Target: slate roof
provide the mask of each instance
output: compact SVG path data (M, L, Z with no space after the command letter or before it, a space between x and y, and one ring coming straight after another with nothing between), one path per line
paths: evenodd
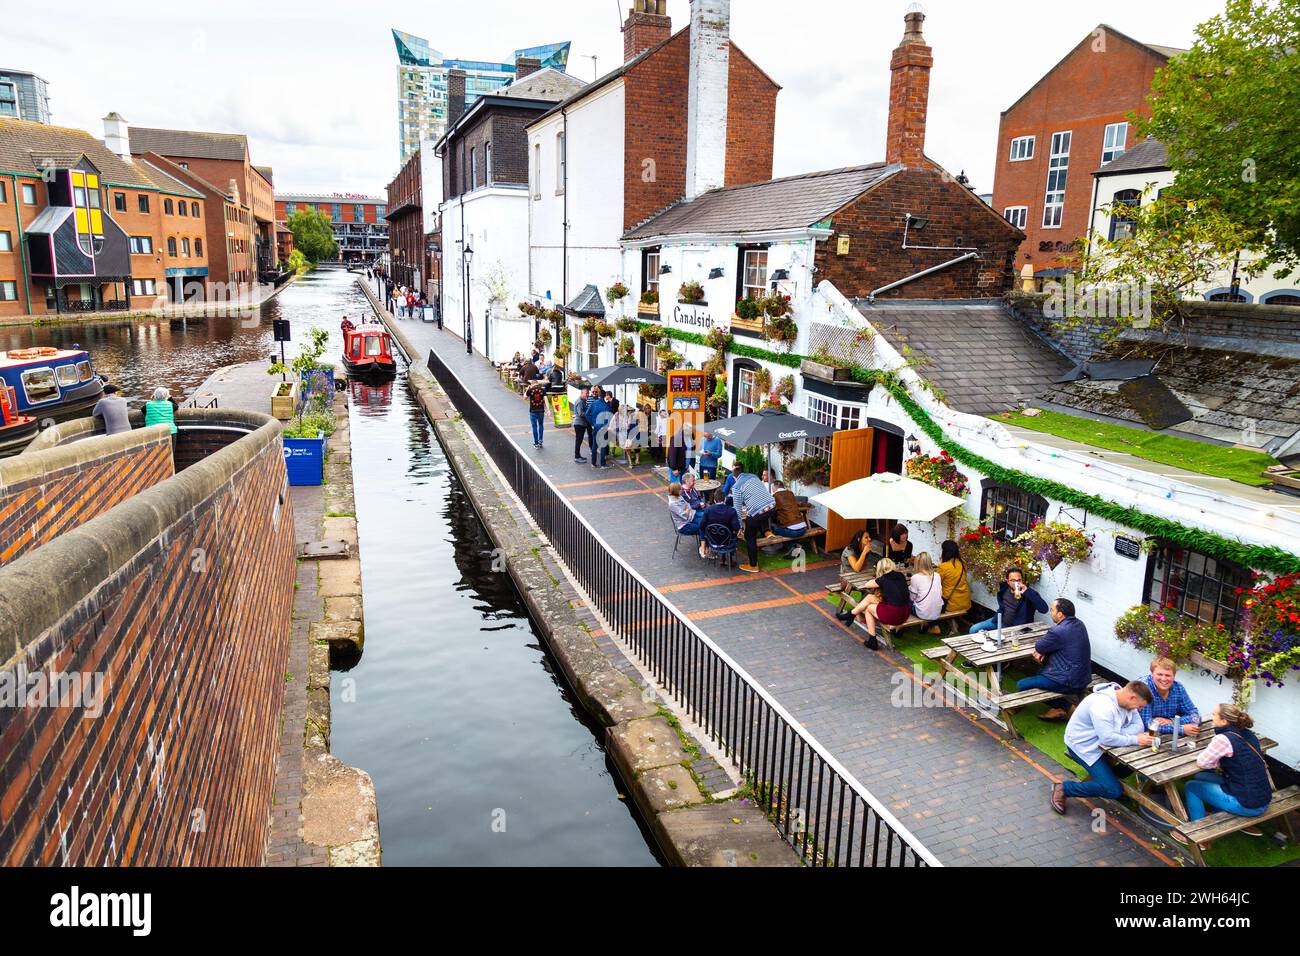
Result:
M710 191L692 200L679 201L627 232L624 239L636 239L685 234L728 234L806 228L825 219L903 167L881 163L823 171Z
M1114 350L1116 356L1155 360L1154 375L1188 408L1193 416L1164 430L1186 436L1271 449L1300 431L1300 349L1281 344L1246 341L1225 348L1199 347L1154 336L1145 342L1135 342L1131 333ZM1071 411L1104 416L1143 427L1143 413L1121 394L1119 380L1082 380L1055 385L1043 395L1044 401Z
M156 185L162 192L200 199L204 198L204 194L182 182L158 167L143 159L136 158L132 164Z
M242 162L247 154L247 137L243 134L160 129L137 127L129 127L129 136L132 152L154 152L164 156L178 156Z
M946 402L956 410L987 416L1016 406L1019 401L1032 402L1051 389L1054 383L1074 366L1011 313L1002 303L993 301L877 301L873 304L857 302L858 310L895 348L904 344L933 363L917 371L943 390Z
M513 82L501 90L500 94L509 97L556 101L564 99L584 89L587 83L564 72L548 67Z
M1163 169L1169 169L1168 153L1164 145L1153 137L1148 137L1116 159L1101 167L1094 175L1104 176Z
M563 308L570 314L586 316L605 316L604 304L599 289L594 285L588 284Z

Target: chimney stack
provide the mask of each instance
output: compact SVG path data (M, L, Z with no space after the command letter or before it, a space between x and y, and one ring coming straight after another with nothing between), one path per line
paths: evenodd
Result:
M913 167L922 167L927 115L930 71L933 63L932 52L922 34L922 24L925 18L919 4L913 3L905 17L905 33L891 60L891 79L885 159L887 163Z
M687 156L685 198L691 199L725 184L727 149L728 113L730 0L691 0L690 61L688 104Z
M534 57L517 57L515 63L515 79L520 80L541 70L541 59Z
M634 0L634 4L623 27L626 63L641 53L668 39L671 35L671 20L666 14L666 0Z
M130 158L129 130L127 121L114 111L103 117L104 129L104 141L107 148L116 155L126 159Z
M447 126L451 128L466 112L466 71L459 68L452 68L448 73Z

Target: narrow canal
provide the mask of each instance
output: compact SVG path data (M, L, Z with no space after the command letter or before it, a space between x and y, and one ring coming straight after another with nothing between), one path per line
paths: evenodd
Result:
M378 388L351 382L353 463L365 594L366 646L361 661L332 680L332 751L345 763L368 770L376 784L385 865L655 866L661 861L605 757L602 731L590 724L558 672L508 575L493 568L492 545L430 427L406 386L404 370L394 382ZM266 359L275 350L270 319L288 318L296 341L313 325L331 330L330 358L339 354L338 319L370 313L367 301L344 270L321 270L298 281L262 309L256 323L235 318L0 329L0 348L78 343L91 351L98 371L139 402L160 383L184 397L221 366Z

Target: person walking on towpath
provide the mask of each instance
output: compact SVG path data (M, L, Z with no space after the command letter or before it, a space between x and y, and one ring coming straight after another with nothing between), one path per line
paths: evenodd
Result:
M582 454L584 440L591 434L591 427L589 419L590 387L584 385L574 406L572 424L574 436L574 463L586 463L587 459ZM594 457L594 436L592 436L593 452Z
M525 395L528 402L534 447L539 449L543 447L544 422L547 402L547 389L541 382L535 382L527 388Z
M593 467L598 468L613 467L607 462L609 439L609 430L612 414L600 387L595 387L588 405L588 419L593 430L592 461Z

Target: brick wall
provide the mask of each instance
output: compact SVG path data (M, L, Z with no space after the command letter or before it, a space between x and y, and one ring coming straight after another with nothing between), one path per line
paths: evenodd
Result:
M173 474L170 436L166 427L158 426L147 431L140 429L104 441L106 452L92 455L84 447L75 449L58 468L43 468L28 454L0 461L0 567L103 513Z
M463 157L465 186L468 191L486 184L486 146L491 143L493 183L525 185L529 182L527 124L537 118L538 111L494 106L484 111L469 127L456 132L447 144L447 158L444 162L444 195L451 200L462 194L460 165ZM469 159L471 149L476 160L476 182L469 183L470 173L474 166Z
M981 258L956 265L883 294L882 298L937 299L997 297L1009 290L1012 280L1012 261L1021 235L966 188L933 169L904 169L833 216L834 237L818 245L816 256L817 280L830 279L846 298L864 297L877 288L962 255L958 250L903 250L904 217L908 213L931 220L925 231L909 233L909 243L931 246L968 246L978 248ZM838 256L836 238L843 234L850 238L849 254Z
M690 45L689 30L676 33L663 47L630 68L625 75L625 127L624 132L625 194L624 227L628 229L681 198L685 192ZM771 179L776 97L780 87L762 72L733 42L729 54L728 134L725 185L730 186ZM652 159L654 176L647 179L644 162Z
M93 707L0 707L0 865L258 865L265 847L294 591L294 532L278 427L263 416L247 415L256 430L206 460L0 569L0 655L12 680L20 671L103 674L102 714L92 718ZM66 455L67 448L39 454Z

